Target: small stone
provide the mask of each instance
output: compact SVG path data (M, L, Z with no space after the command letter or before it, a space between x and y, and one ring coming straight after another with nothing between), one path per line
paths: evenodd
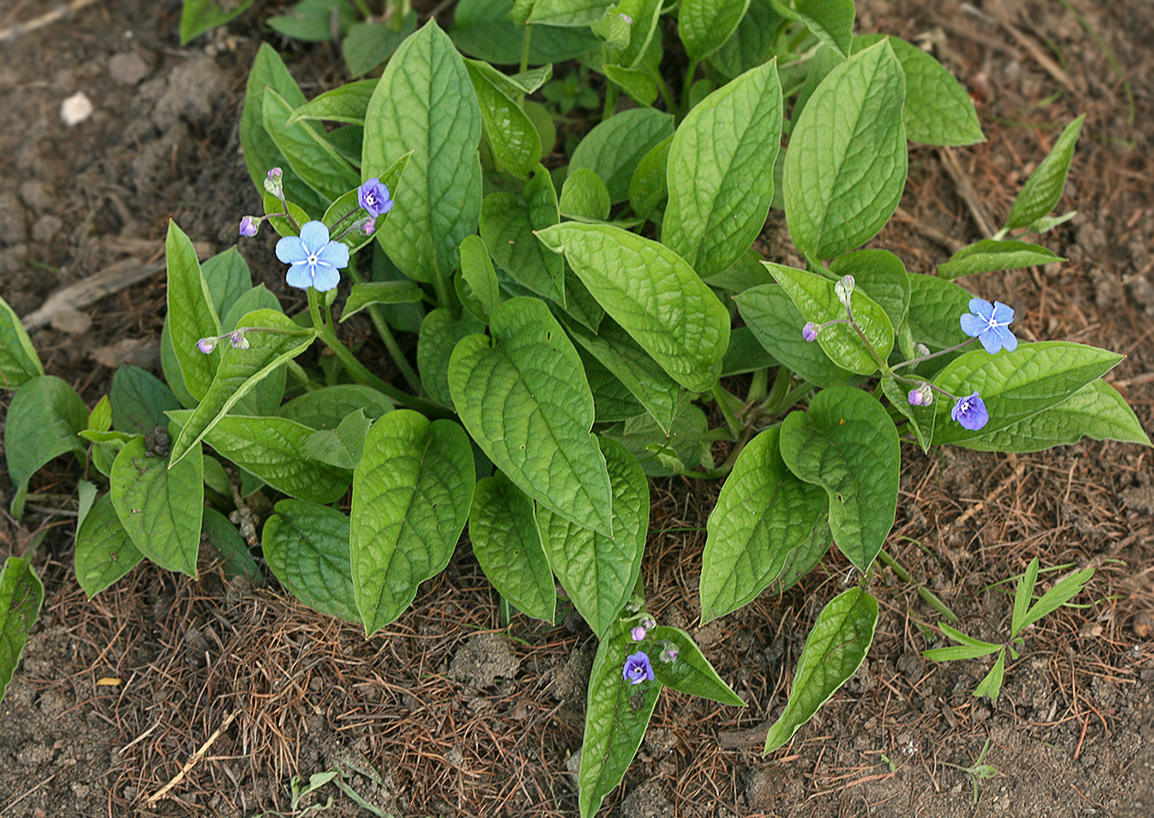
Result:
M31 233L33 240L39 242L47 242L54 238L59 233L63 226L63 221L54 215L48 214L39 218L33 225Z
M53 201L48 187L42 182L35 180L29 180L20 185L19 192L20 198L27 207L38 213L42 213L51 210L53 206Z
M64 100L61 106L60 115L62 120L66 126L71 127L81 123L90 118L94 111L94 106L87 96L82 92L78 92Z
M1148 639L1154 636L1154 618L1150 614L1140 613L1136 618L1133 624L1133 628L1135 635L1142 639Z
M142 58L134 52L124 52L113 56L108 63L108 72L111 78L119 84L132 87L140 83L149 74L149 68Z

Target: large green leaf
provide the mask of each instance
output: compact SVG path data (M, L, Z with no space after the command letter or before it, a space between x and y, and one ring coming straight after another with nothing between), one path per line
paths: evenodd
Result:
M590 430L594 419L593 399L576 350L542 301L522 296L503 303L492 315L490 326L491 338L473 334L458 342L449 362L448 379L454 405L472 437L495 465L526 494L565 518L608 535L612 534L612 496L605 461Z
M500 472L477 482L469 519L469 537L474 553L486 576L503 598L516 608L531 616L551 622L555 618L556 595L553 577L537 526L533 502Z
M134 437L123 446L112 466L109 495L122 525L141 554L160 567L197 577L196 563L200 540L204 486L203 460L200 447L196 446L183 460L170 462L147 451L144 437Z
M818 335L817 342L831 360L843 368L858 374L868 375L877 371L880 363L885 362L894 346L894 329L885 311L865 293L855 288L850 299L854 319L861 331L861 336L846 322L823 327ZM819 325L846 317L846 309L836 294L834 282L827 278L807 271L768 262L763 262L780 286L791 298L805 320Z
M855 11L853 0L773 0L774 9L785 17L803 22L813 35L836 50L844 57L849 56L852 42L852 31Z
M110 496L107 492L96 501L76 532L74 564L75 573L79 584L90 598L101 592L133 569L145 557L133 543L131 537L120 521Z
M520 177L527 177L541 157L541 139L534 125L522 108L519 95L507 77L485 62L466 60L465 65L477 97L486 135L497 161L507 170Z
M543 506L537 508L537 520L543 546L553 571L575 607L598 636L603 636L616 619L635 588L644 550L649 518L649 496L646 478L635 458L617 441L602 436L598 441L606 463L612 488L613 538L576 524Z
M44 597L43 585L26 558L7 557L0 573L0 700L2 700L7 687L12 678L29 634L38 617Z
M305 350L315 338L317 332L311 328L303 328L279 312L264 308L245 315L238 324L247 327L260 327L262 331L248 331L245 336L250 346L246 349L239 349L225 343L221 363L205 395L183 427L173 446L172 459L174 464L198 444L244 395L273 371ZM194 346L194 354L201 354Z
M1076 143L1086 116L1084 113L1065 129L1048 154L1029 177L1016 198L1005 227L1010 230L1031 225L1034 221L1047 215L1058 202L1063 191Z
M723 681L688 633L675 627L660 626L649 631L644 646L654 646L649 652L657 681L674 690L732 706L746 706L745 702ZM672 662L661 661L660 656L664 642L669 642L679 653Z
M191 241L174 221L169 221L166 241L168 326L174 351L185 386L194 399L201 400L208 391L221 357L220 349L206 355L197 348L197 341L202 338L216 336L221 332L219 318Z
M1115 388L1099 379L1091 382L1076 392L1066 401L1014 424L975 439L956 441L956 445L984 451L1031 452L1074 443L1084 436L1099 440L1113 440L1148 445L1152 445L1134 412Z
M827 499L821 488L798 479L786 466L779 451L779 429L767 429L752 439L742 451L727 478L708 521L699 591L702 625L734 610L753 600L778 577L791 553L806 541L827 512Z
M684 260L660 243L609 225L589 225L567 222L537 233L541 241L556 252L561 252L597 301L664 370L690 391L703 392L712 389L729 341L730 319L724 306Z
M279 491L299 499L322 503L331 503L341 498L349 487L351 476L348 470L335 467L314 458L308 454L308 443L317 430L281 417L251 417L229 415L218 420L203 439L221 455ZM174 420L187 419L184 413L172 413Z
M782 422L780 440L781 455L791 471L803 480L825 488L829 501L829 520L835 544L862 573L867 570L881 549L895 519L899 483L900 457L898 437L893 423L883 406L866 392L849 387L834 387L820 391L810 405L808 412L793 412Z
M773 357L802 378L822 387L848 383L855 380L855 376L835 364L817 343L807 343L801 335L805 320L783 288L775 284L764 284L748 288L734 297L743 320L759 342Z
M579 813L582 818L593 818L606 795L620 783L640 745L662 687L656 679L633 685L623 679L623 669L628 655L637 652L637 643L631 642L628 623L617 623L599 644L589 681L579 776Z
M1114 367L1124 357L1113 352L1070 342L1021 343L1014 352L1003 351L992 356L980 349L965 354L951 362L932 381L948 393L963 397L978 392L986 407L989 417L987 424L977 432L968 430L944 416L951 410L951 402L945 399L934 402L938 416L934 436L934 444L961 442L993 434L1067 401L1073 394Z
M449 420L431 421L412 410L396 410L376 421L365 440L364 453L354 473L350 537L352 576L357 608L368 636L396 619L411 604L420 583L440 572L448 563L467 518L475 480L473 451L461 426Z
M349 518L337 510L319 504L297 500L282 500L275 505L275 513L265 523L262 533L262 550L270 568L285 588L302 602L320 612L358 624L360 617L354 605L350 563Z
M854 37L852 47L855 53L884 39L888 40L903 69L906 82L906 101L904 119L908 140L931 145L962 146L985 141L973 102L967 91L957 79L931 55L916 46L897 37L887 37L881 34L868 34Z
M323 135L323 131L308 120L300 120L290 125L288 121L293 116L294 107L272 88L267 88L262 108L263 125L287 160L293 171L307 184L328 202L338 198L347 190L360 184L359 175L352 166Z
M563 305L565 301L564 270L562 259L543 248L533 235L534 231L557 224L559 220L558 199L549 174L543 167L537 166L532 177L525 185L520 196L502 192L491 193L483 200L480 221L480 235L493 259L513 280L536 293Z
M26 381L16 392L9 405L4 432L4 448L9 478L17 489L11 505L11 515L18 519L22 516L28 482L34 473L60 455L72 452L82 455L85 447L76 434L87 427L88 412L81 398L69 384L54 376L39 376Z
M775 61L752 69L708 96L688 114L674 135L667 162L668 203L663 222L662 241L684 259L703 278L727 269L749 248L763 227L773 198L773 170L781 140L782 99Z
M783 188L787 221L794 244L812 259L828 259L865 243L879 232L896 208L906 181L908 157L903 115L905 81L902 68L887 41L862 51L832 70L814 92L795 124L785 158Z
M320 213L325 203L288 167L284 167L286 160L263 125L263 103L266 89L272 88L294 109L306 103L304 95L277 52L272 46L264 42L259 49L248 77L239 131L240 140L247 169L258 194L263 192L263 185L267 172L274 167L281 166L283 171L282 181L287 199L311 212Z
M618 379L650 413L664 432L669 433L674 419L687 397L678 383L674 380L614 322L604 320L596 333L574 322L565 321L565 325L572 337Z
M937 271L939 276L950 279L987 272L1009 270L1032 266L1038 266L1066 260L1043 247L1020 241L984 239L960 249L946 262L938 266Z
M7 303L0 297L0 388L15 389L32 378L44 375L43 367L19 318Z
M630 181L643 156L652 148L674 133L673 116L652 108L634 108L615 115L595 126L580 142L572 155L569 167L570 173L579 168L587 168L594 171L606 183L612 203L622 202L629 198Z
M379 176L399 155L413 151L405 171L404 195L398 198L386 221L377 229L377 239L395 264L410 278L424 282L447 276L457 264L459 244L466 236L476 232L481 200L481 170L478 150L482 128L481 112L461 56L434 20L403 42L390 60L370 100L366 115L361 170L366 177Z
M810 719L838 688L854 674L866 656L876 628L878 613L878 602L864 588L856 587L843 592L828 603L819 615L803 649L785 710L771 727L766 737L765 754L772 752L788 742L800 726Z
M750 0L681 0L678 15L678 33L691 60L697 61L719 48L734 32L750 4Z
M287 124L294 124L299 121L320 121L339 122L363 125L369 102L378 82L379 78L349 82L321 94L303 105L296 108L289 119Z
M280 416L317 430L336 428L347 415L362 408L368 416L374 419L392 410L393 406L390 400L374 389L358 384L336 384L305 393L284 404L276 413Z

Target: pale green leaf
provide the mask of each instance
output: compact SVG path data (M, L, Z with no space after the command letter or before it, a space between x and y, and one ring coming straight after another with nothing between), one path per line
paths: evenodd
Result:
M451 558L469 511L475 481L474 458L469 440L460 425L448 420L430 421L415 411L403 409L386 414L373 425L364 444L364 453L354 473L351 511L350 554L355 602L368 636L395 620L414 599L419 584L440 572Z
M31 630L38 618L44 596L43 585L27 559L8 556L0 573L0 701L14 673Z
M819 521L826 516L828 503L822 489L798 479L786 466L779 451L779 429L767 429L753 438L741 452L724 484L709 518L699 588L703 624L735 610L753 600L778 577L791 553L806 541Z
M538 165L519 196L502 192L492 193L483 201L480 222L480 235L494 262L516 282L536 293L563 305L565 301L564 271L561 259L544 249L534 237L532 232L557 224L559 220L558 199L548 172Z
M556 595L553 577L537 526L533 502L500 472L477 482L469 519L469 537L473 551L486 576L503 598L516 608L531 616L551 622L555 619Z
M446 406L453 406L453 400L449 387L449 362L453 351L459 341L468 336L483 331L484 325L478 320L466 314L456 319L448 308L438 308L429 312L421 323L417 349L417 365L424 389L432 399Z
M275 513L265 523L262 533L262 550L270 568L284 587L300 601L320 612L354 623L361 621L353 602L353 587L351 578L349 536L350 523L347 516L329 507L299 500L282 500L275 505Z
M469 290L480 305L483 315L486 319L497 307L501 300L500 288L495 269L488 250L480 236L474 235L465 238L460 247L461 265L460 263L461 278L468 286Z
M896 208L906 181L908 156L903 116L905 76L889 44L884 42L860 52L832 70L815 91L795 123L785 159L783 187L787 221L794 244L812 259L828 259L865 243L880 231Z
M786 17L803 22L813 35L839 52L844 57L848 57L850 53L854 20L854 4L852 0L773 0L774 10Z
M674 690L732 706L745 707L746 703L723 681L688 633L677 628L660 625L648 632L644 647L652 646L649 653L657 682ZM678 650L678 656L671 662L663 662L660 658L662 646L667 640Z
M829 520L837 546L861 572L865 572L873 562L893 525L897 504L900 464L899 443L895 427L884 407L866 392L848 387L834 387L820 391L810 405L808 412L793 412L782 422L780 443L781 455L791 471L802 479L825 489L829 499Z
M639 574L649 520L649 492L645 476L635 458L617 441L602 436L598 441L606 463L612 490L612 537L577 524L541 505L537 510L537 520L543 547L553 571L574 606L598 636L603 636L616 619L632 593Z
M521 88L510 88L510 80L487 63L465 59L465 66L477 97L486 137L496 159L506 170L519 177L527 177L539 161L541 150L540 135L520 105Z
M1009 270L1033 266L1038 266L1066 260L1043 247L1019 241L984 239L961 249L946 262L937 267L939 276L949 279L988 272Z
M866 656L876 628L878 613L878 602L864 588L856 587L845 591L828 603L819 615L805 643L784 712L771 727L767 735L764 751L767 755L787 743L801 725L808 721L845 681L852 677Z
M590 168L571 168L563 184L559 201L559 212L567 218L585 222L602 222L608 219L612 204L608 190L602 178Z
M147 451L144 437L135 437L124 445L112 466L109 494L120 521L136 547L147 559L163 568L197 577L196 563L200 540L204 488L202 453L198 444L179 462L166 460Z
M561 252L597 301L667 373L692 392L710 391L716 380L729 339L730 319L727 310L687 263L663 245L612 226L580 224L569 222L538 232L538 236L548 248Z
M407 39L389 61L367 108L361 168L366 177L380 176L395 158L411 150L413 154L405 170L405 189L376 234L387 254L408 277L425 283L448 276L457 263L459 243L468 235L476 232L481 200L481 170L478 150L483 126L480 110L463 61L448 37L433 20Z
M185 386L194 399L202 400L207 392L221 358L220 349L206 355L197 348L197 341L202 338L216 336L221 333L219 318L191 241L174 221L169 221L166 239L168 325L173 348Z
M1071 123L1062 133L1048 154L1029 177L1015 200L1005 226L1009 230L1027 226L1050 213L1061 197L1077 140L1086 116L1085 113Z
M33 474L58 456L71 452L83 455L84 447L77 435L87 427L88 412L81 398L69 384L56 376L38 376L27 381L16 391L8 407L4 432L4 450L9 478L17 490L9 511L16 520L23 516L24 499L29 481Z
M355 283L351 289L341 314L340 322L343 322L357 313L373 305L390 304L420 303L423 295L422 289L411 281L372 281Z
M356 171L322 135L321 131L309 120L301 120L291 125L287 124L295 108L272 88L266 88L262 110L263 124L294 172L307 184L327 201L335 200L351 187L356 187L360 181Z
M613 204L628 199L630 181L641 159L650 149L674 132L673 116L652 108L634 108L614 115L595 126L582 140L572 154L569 167L570 173L579 168L588 168L598 174L606 184Z
M465 427L486 455L519 488L542 505L576 523L610 535L612 496L604 459L590 430L594 419L593 400L577 352L543 302L521 296L505 302L494 312L490 324L491 339L483 335L471 335L458 342L449 362L448 379L453 402Z
M728 268L749 248L764 226L773 197L773 168L780 144L782 121L782 95L775 62L767 63L746 73L716 91L691 110L674 135L667 161L668 202L662 226L662 241L704 278Z
M678 33L691 60L698 61L720 47L734 32L750 4L750 0L681 0L678 15Z

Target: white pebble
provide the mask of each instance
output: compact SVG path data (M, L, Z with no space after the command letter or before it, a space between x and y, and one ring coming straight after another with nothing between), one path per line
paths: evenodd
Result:
M93 104L83 92L77 92L62 103L60 112L61 118L65 125L71 127L83 122L91 116L94 110Z

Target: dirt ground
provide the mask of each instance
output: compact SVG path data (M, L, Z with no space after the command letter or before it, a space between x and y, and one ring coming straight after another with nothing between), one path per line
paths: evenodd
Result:
M940 621L910 585L881 569L872 584L883 608L873 649L860 671L783 750L762 759L764 731L782 708L804 637L821 606L838 591L849 566L836 555L784 597L768 593L740 611L698 630L696 592L705 522L719 486L677 479L652 483L652 525L643 570L650 609L662 623L688 628L749 707L738 710L666 692L624 785L607 799L604 814L626 818L772 816L1148 816L1154 805L1154 470L1149 449L1085 441L1045 453L1018 456L907 449L897 521L887 551L961 616L966 632L994 639L1010 617L1009 578L1037 555L1044 565L1094 565L1098 570L1083 596L1034 628L995 705L970 696L988 663L927 663L922 624ZM273 588L226 582L219 568L203 562L198 582L143 566L90 602L71 572L76 466L62 460L36 478L26 518L0 517L0 556L30 555L46 584L45 609L0 710L0 816L250 816L290 808L289 778L339 769L346 790L331 782L300 806L333 802L325 816L575 816L574 755L580 748L586 680L596 641L578 620L552 627L520 617L500 630L495 596L466 546L394 625L366 641L358 629L310 612ZM896 251L913 270L926 271L1003 219L1022 181L1070 119L1088 113L1062 208L1080 215L1042 241L1069 262L963 282L1017 309L1016 331L1027 340L1069 339L1118 350L1129 357L1109 376L1154 433L1154 55L1154 16L1149 1L959 2L859 1L858 30L896 33L932 49L977 97L988 143L960 150L916 149L900 213L875 243ZM344 80L336 50L288 43L259 28L260 9L184 48L178 45L179 0L115 0L0 44L0 293L22 316L38 308L51 291L116 265L132 270L159 260L169 218L213 252L233 244L237 219L258 206L239 153L237 127L247 69L262 36L281 49L309 96ZM92 406L121 361L157 369L164 274L157 273L32 334L48 370L74 384ZM257 279L291 300L266 235L241 245ZM95 113L73 128L61 125L60 104L78 91L88 95ZM0 3L0 30L44 12L37 0ZM769 256L783 253L781 219L771 218L762 245ZM998 774L976 782L967 771L988 743L985 760ZM13 486L0 473L0 507L7 509Z

